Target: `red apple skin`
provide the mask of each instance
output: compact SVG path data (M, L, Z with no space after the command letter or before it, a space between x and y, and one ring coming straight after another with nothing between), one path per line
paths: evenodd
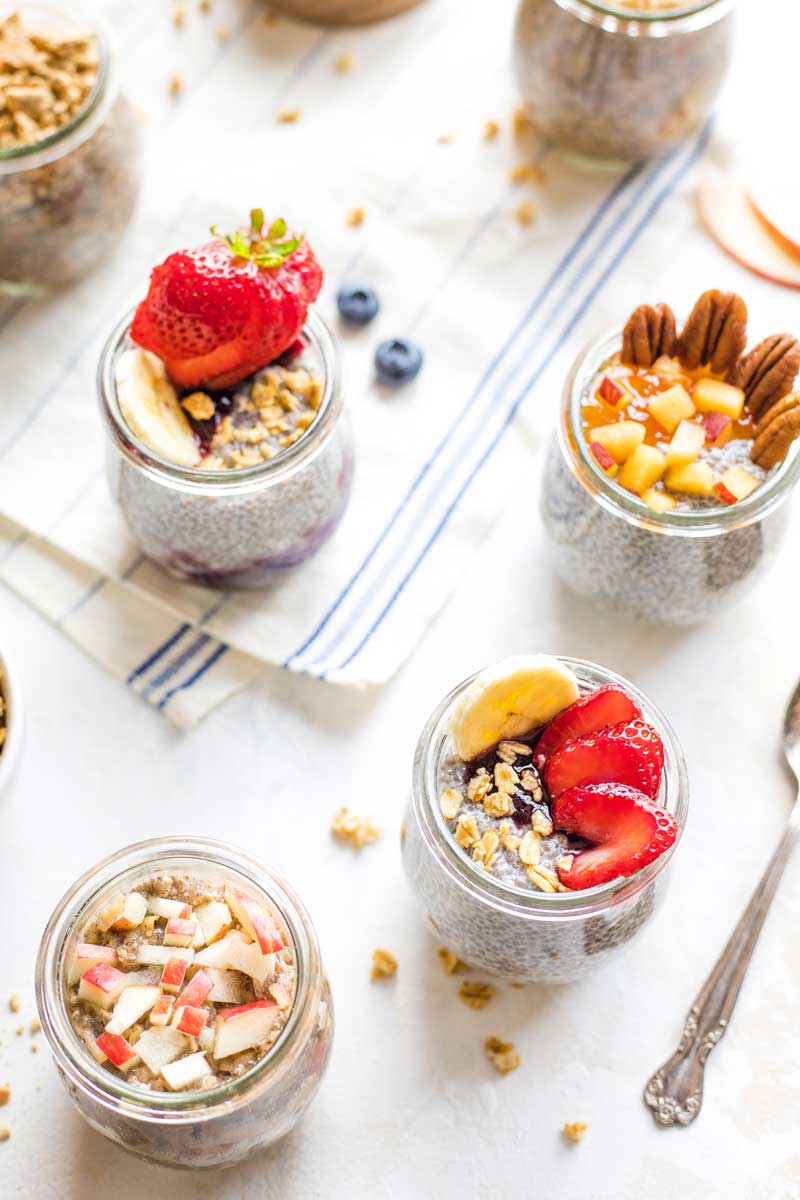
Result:
M605 376L602 381L598 389L599 393L606 402L616 407L624 394L623 390L608 376Z
M176 995L183 984L188 965L185 959L179 958L173 958L168 961L162 972L160 983L164 989Z
M226 1009L216 1015L218 1020L224 1022L234 1019L242 1014L258 1009L269 1009L278 1007L275 1001L261 1000L233 1008Z
M600 442L595 442L590 444L590 451L602 469L606 471L616 465L615 461L611 455Z
M738 503L738 498L720 481L714 485L713 490L717 495L721 499L728 505L732 505Z
M197 1037L205 1025L206 1021L206 1013L204 1009L191 1006L184 1006L176 1011L176 1018L173 1022L173 1026L179 1031L191 1037Z
M122 1036L103 1032L96 1040L96 1045L116 1067L120 1068L129 1061L137 1058L135 1051Z
M182 1007L199 1007L205 1000L214 987L213 980L202 968L195 975L176 1001L176 1009Z
M727 427L732 423L730 417L722 413L710 412L703 415L702 423L705 429L707 443L715 443Z

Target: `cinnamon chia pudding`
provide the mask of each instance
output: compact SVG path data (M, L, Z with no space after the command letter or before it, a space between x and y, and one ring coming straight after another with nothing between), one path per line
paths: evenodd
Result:
M628 682L593 664L541 655L521 655L500 662L465 681L446 698L428 722L417 748L411 804L403 835L403 858L408 877L428 919L445 945L467 963L518 981L558 982L579 977L630 939L652 913L662 874L685 822L688 798L685 765L673 732L657 709Z
M748 349L747 309L741 297L711 289L700 297L680 333L669 305L639 305L622 330L589 347L576 362L566 384L561 425L549 455L542 490L542 514L555 566L562 579L579 592L651 620L681 625L700 621L741 597L780 549L790 516L787 502L800 473L800 395L792 391L800 365L800 342L791 334L772 334Z
M176 252L153 271L148 296L112 333L102 357L99 376L101 405L109 438L108 467L110 486L133 535L146 554L179 578L219 588L262 588L279 580L319 549L338 526L349 498L353 467L353 440L343 403L338 355L330 332L310 305L321 287L322 273L306 240L290 234L282 220L267 226L261 210L252 210L250 227L193 249Z

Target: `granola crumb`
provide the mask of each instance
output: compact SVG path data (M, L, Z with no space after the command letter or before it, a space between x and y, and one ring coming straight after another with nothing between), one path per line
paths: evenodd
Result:
M467 850L478 842L478 829L475 817L471 815L463 814L458 821L454 836L458 845Z
M9 1010L13 1013L19 1012L20 1008L20 1000L17 994L13 994L9 997L8 1004Z
M452 951L442 945L438 950L438 956L442 962L444 971L448 975L452 975L456 973L463 964L456 954Z
M286 124L295 123L300 120L302 113L301 108L281 108L277 114L277 119L278 123Z
M37 1043L33 1043L30 1047L32 1053L37 1053L39 1048Z
M514 1044L510 1042L505 1042L494 1036L490 1036L485 1041L484 1045L486 1053L496 1070L501 1074L506 1074L518 1068L521 1061L519 1054L514 1051Z
M490 984L478 981L464 981L458 991L459 998L468 1006L477 1011L485 1008L496 993L496 988Z
M360 227L364 223L366 215L365 209L359 206L350 209L346 215L345 221L348 226L353 227Z
M529 202L523 202L516 208L515 213L516 218L519 224L525 226L529 226L534 223L536 216L536 210L534 205Z
M41 1030L41 1024L38 1018L34 1018L31 1023L29 1031L32 1036L40 1032Z
M491 873L499 844L499 834L493 829L487 829L473 847L472 856L474 861L481 864L487 873Z
M440 807L445 820L454 820L459 813L463 800L463 794L459 789L453 788L445 788L440 795Z
M184 28L186 19L186 11L183 4L177 4L173 11L173 24L176 29L179 30Z
M0 1085L0 1106L6 1105L11 1097L11 1089L10 1085L6 1084L4 1085Z
M454 134L451 132L444 132L437 135L437 142L440 144L449 144L453 142L454 138Z
M334 835L337 839L358 849L377 840L382 832L382 828L376 825L371 818L362 818L353 813L345 806L338 810L334 816L331 828Z
M519 106L513 111L512 122L513 132L515 137L521 137L532 131L534 127L534 123L532 118L523 106Z
M215 411L215 406L213 400L205 393L201 391L196 391L188 395L181 400L181 406L196 420L202 421L211 419L214 415Z
M345 51L338 56L335 62L335 69L337 73L343 74L347 74L351 72L355 65L355 55L350 51Z
M509 177L512 184L517 184L529 182L541 182L544 176L543 169L537 164L523 162L518 164L511 169Z
M11 1136L11 1132L8 1127L0 1128L0 1142L4 1142L8 1140Z
M25 1032L25 1027L21 1025L16 1028L15 1032L18 1037L23 1036Z
M372 962L371 979L374 980L393 977L396 973L398 968L398 963L396 957L389 951L383 948L377 948L372 955Z
M490 142L496 140L500 132L500 125L498 121L493 119L489 119L485 121L483 135L483 141Z
M183 91L184 87L183 79L180 74L175 73L170 77L169 88L170 95L174 98L179 97Z
M576 1144L580 1142L588 1128L588 1123L581 1121L575 1122L565 1122L562 1132L566 1140L572 1144Z

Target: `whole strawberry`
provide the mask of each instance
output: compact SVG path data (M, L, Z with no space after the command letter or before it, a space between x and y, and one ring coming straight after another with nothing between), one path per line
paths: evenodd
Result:
M222 237L197 248L175 252L153 270L148 294L137 308L130 335L135 343L161 357L173 382L180 387L228 388L279 357L298 337L306 321L309 304L315 300L322 285L322 272L308 243L301 237L289 235L285 221L277 220L265 231L264 213L257 208L251 212L249 230Z

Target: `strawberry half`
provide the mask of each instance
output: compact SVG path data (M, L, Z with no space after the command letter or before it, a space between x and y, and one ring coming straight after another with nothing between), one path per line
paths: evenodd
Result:
M629 876L656 859L674 843L679 828L673 814L655 804L645 795L634 788L614 783L602 783L583 787L572 787L562 794L554 804L553 818L557 827L595 843L591 848L576 852L569 868L558 867L559 880L571 890L582 890L624 876Z
M276 359L296 340L306 321L309 304L315 300L322 285L322 272L307 241L289 234L285 222L276 220L265 232L263 211L253 209L249 231L218 238L202 246L174 253L152 271L149 292L136 311L129 335L135 343L161 357L173 382L180 387L227 388Z
M641 717L639 709L625 692L611 684L577 700L556 716L540 737L536 747L536 755L548 758L566 742L597 731L611 725L628 722Z
M660 787L664 755L661 739L653 727L638 718L567 742L548 759L545 769L545 784L552 797L556 797L571 787L609 782L627 785L654 799Z

